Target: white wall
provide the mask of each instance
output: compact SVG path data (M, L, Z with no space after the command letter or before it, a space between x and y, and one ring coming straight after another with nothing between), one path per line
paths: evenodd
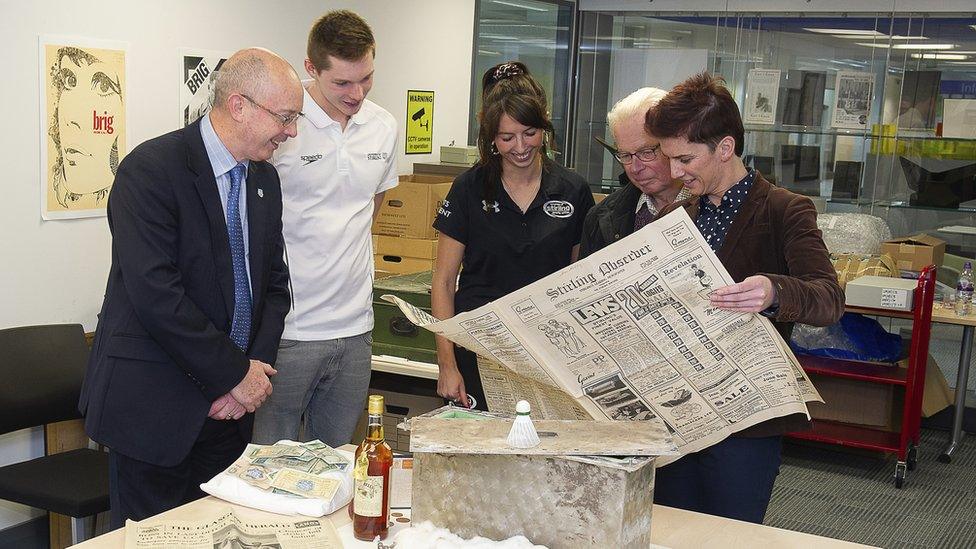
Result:
M109 266L110 238L105 218L44 222L40 219L38 34L60 34L129 42L127 84L128 149L149 138L174 129L178 108L178 47L231 51L256 44L278 52L302 72L307 33L314 19L330 9L345 8L359 12L371 25L377 39L376 80L369 98L391 111L403 129L407 89L435 89L434 150L456 138L463 143L467 129L474 7L474 0L361 0L353 2L298 0L196 0L145 1L141 0L0 0L0 48L3 52L5 84L0 90L0 108L5 129L0 135L4 172L0 209L0 257L4 263L0 271L0 327L61 322L81 322L88 331L94 329ZM39 432L24 431L0 437L0 465L15 462L43 452ZM20 506L0 501L0 530L32 517L30 511ZM404 156L401 142L400 173L411 173L413 161L436 160L437 154Z

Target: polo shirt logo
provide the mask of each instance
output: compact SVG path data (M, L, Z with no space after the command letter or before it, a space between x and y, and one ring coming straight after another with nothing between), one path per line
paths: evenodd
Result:
M482 207L485 212L493 211L495 213L499 213L500 211L499 203L496 201L489 203L482 199Z
M369 160L382 160L384 161L388 159L388 152L375 152L373 153L367 153L366 157L368 161Z
M303 166L305 166L322 159L324 155L320 154L316 154L314 155L301 155L300 158L304 163Z
M568 218L572 216L575 210L574 206L570 202L558 200L552 200L547 202L543 206L543 210L546 215L555 218Z

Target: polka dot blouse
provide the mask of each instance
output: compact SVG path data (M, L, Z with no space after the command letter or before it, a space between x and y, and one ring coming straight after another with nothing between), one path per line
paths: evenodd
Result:
M744 201L747 197L755 179L756 171L751 169L748 174L725 193L720 203L717 207L712 204L705 195L701 196L699 214L695 222L699 230L713 250L717 253L721 248L729 228Z

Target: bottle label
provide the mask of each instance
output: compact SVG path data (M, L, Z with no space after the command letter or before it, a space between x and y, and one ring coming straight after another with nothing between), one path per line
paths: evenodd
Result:
M368 517L382 517L383 505L384 479L382 476L368 476L361 480L356 480L355 484L353 508L356 515Z
M359 481L367 478L368 464L368 458L365 451L362 451L356 460L353 472L354 480Z

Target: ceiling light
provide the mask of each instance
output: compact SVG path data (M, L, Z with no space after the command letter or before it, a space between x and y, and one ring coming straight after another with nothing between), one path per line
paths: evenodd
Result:
M890 38L897 40L928 40L928 37L920 36L910 36L894 35Z
M934 54L930 53L922 54L914 53L910 55L914 59L923 59L946 60L964 60L968 59L968 56L959 54L946 54L938 53Z
M837 38L845 39L864 40L884 40L888 38L888 36L883 34L879 35L867 34L833 34L832 37Z
M875 36L886 36L885 34L874 30L850 29L840 29L818 28L804 28L803 30L810 32L821 34L846 35Z
M891 46L892 49L913 50L949 50L958 47L954 44L896 44Z
M491 0L492 3L504 5L528 10L532 11L545 12L550 9L541 7L531 6L519 3L506 1L502 0Z

